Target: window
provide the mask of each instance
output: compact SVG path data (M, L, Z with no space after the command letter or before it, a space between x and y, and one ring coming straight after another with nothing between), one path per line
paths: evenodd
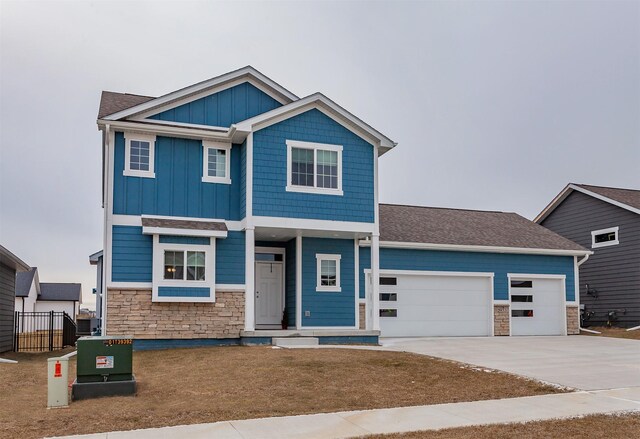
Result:
M613 227L611 228L593 231L591 232L592 236L592 248L596 248L610 246L619 244L619 238L618 234L619 230L619 227Z
M533 310L511 310L511 316L514 317L533 317Z
M126 176L154 178L155 136L132 133L125 133L125 166L123 174Z
M205 253L201 251L182 251L166 250L164 253L164 280L171 280L205 281ZM185 269L185 260L186 262L186 272Z
M380 309L379 312L379 316L382 317L397 317L397 309Z
M397 301L397 293L380 293L380 296L379 294L380 301Z
M217 142L203 141L203 174L202 181L205 182L231 184L230 173L230 159L231 145L229 144Z
M397 278L393 277L380 277L379 282L380 285L390 285L394 286L397 285Z
M532 281L528 280L511 280L510 282L511 288L533 288Z
M286 191L342 195L342 145L321 144L306 142L287 140L287 180Z
M531 295L512 295L511 298L511 302L530 303L534 302L533 301L533 296Z
M316 254L317 264L317 291L326 291L339 292L341 291L340 280L340 263L341 255L336 255Z

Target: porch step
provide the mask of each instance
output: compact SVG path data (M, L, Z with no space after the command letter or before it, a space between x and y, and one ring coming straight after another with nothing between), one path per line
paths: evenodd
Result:
M272 345L281 347L296 346L314 346L319 345L319 339L316 337L273 337L272 340Z

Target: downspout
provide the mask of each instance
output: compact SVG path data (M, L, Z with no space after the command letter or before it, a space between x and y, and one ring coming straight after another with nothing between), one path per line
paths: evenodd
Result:
M592 253L591 252L586 254L585 254L584 258L577 262L578 272L580 267L580 266L587 261ZM579 326L579 331L581 331L590 333L601 334L597 331L595 331L583 328L584 327ZM577 298L579 301L580 288L578 284L578 298ZM581 313L580 307L578 310L579 314L578 318L580 322L580 311Z

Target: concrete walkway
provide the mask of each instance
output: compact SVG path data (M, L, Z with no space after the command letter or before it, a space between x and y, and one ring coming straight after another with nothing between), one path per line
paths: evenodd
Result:
M488 424L522 422L628 411L640 411L640 387L600 391L580 392L507 399L371 410L245 420L117 432L68 437L88 439L162 439L179 438L202 439L206 438L227 439L314 439L349 438L372 434L404 432Z

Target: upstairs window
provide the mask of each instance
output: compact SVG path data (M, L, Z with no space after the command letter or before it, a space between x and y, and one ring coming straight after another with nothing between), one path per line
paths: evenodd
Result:
M215 142L203 141L203 174L202 181L205 182L231 184L230 173L230 157L231 145L229 144Z
M155 177L154 170L155 142L155 136L132 133L125 133L125 166L123 174L126 176L141 177L146 177L151 178Z
M591 232L592 236L592 248L596 248L610 246L619 244L619 239L618 235L619 231L619 227L612 227L612 228L597 230Z
M341 290L340 277L340 263L341 255L316 254L317 264L317 291L325 291L340 292Z
M338 145L322 144L287 140L287 191L327 194L342 195L342 146Z

